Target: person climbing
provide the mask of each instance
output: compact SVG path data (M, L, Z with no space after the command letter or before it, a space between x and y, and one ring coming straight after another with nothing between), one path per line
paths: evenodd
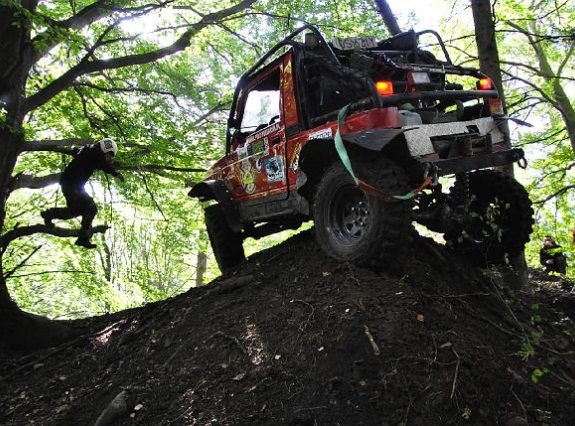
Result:
M545 268L546 272L557 272L561 274L566 274L566 259L561 249L561 245L557 244L551 236L546 236L543 242L543 246L540 250L540 262Z
M47 227L54 228L53 219L70 219L75 217L82 216L79 237L74 244L90 249L97 247L90 241L92 222L97 213L97 207L95 202L86 192L84 186L95 170L101 170L116 177L123 182L124 178L116 169L112 161L118 150L115 141L109 138L104 138L95 144L82 147L75 153L74 157L64 170L59 181L67 206L63 208L52 208L42 212L41 215Z

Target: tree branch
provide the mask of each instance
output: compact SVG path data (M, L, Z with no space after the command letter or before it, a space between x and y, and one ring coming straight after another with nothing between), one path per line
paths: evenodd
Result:
M575 189L575 185L568 185L549 195L541 200L535 201L532 203L536 205L544 204L548 201L563 194L572 189Z
M30 45L33 46L42 46L42 49L35 49L34 62L38 60L59 43L61 40L54 36L54 28L67 31L74 30L80 30L103 18L109 17L114 12L121 12L127 15L131 18L144 15L164 7L173 2L173 0L151 4L130 8L119 6L114 2L109 0L98 0L87 6L74 15L67 19L62 21L55 21L51 19L45 18L50 24L50 28L34 37Z
M17 270L24 266L29 259L42 247L38 246L33 249L21 262L13 268L8 271L4 274L3 279L5 280L12 276Z
M558 78L558 76L554 75L544 75L540 68L538 68L529 64L507 60L501 60L501 64L508 65L511 67L516 68L521 68L527 70L531 72L535 75L546 78Z
M156 173L164 171L169 171L189 173L196 173L194 172L202 173L207 171L206 169L196 168L188 168L163 165L147 164L142 165L123 165L121 168L122 170L147 171Z
M541 143L545 146L556 145L569 139L567 138L557 139L553 139L565 131L565 129L561 129L550 133L545 132L543 136L528 142L520 142L517 146L524 146ZM569 168L573 167L570 164Z
M0 237L0 248L3 253L12 240L26 236L29 236L38 233L48 234L60 237L78 237L80 230L78 229L59 228L57 227L51 228L45 225L39 224L21 227L17 227L7 232ZM91 228L91 233L104 233L109 227L106 225L99 225Z
M150 197L155 206L162 216L165 222L167 219L161 207L157 201L153 193L149 187L147 181L147 180L144 174L141 174L142 179L144 184L144 186Z
M26 142L22 145L21 152L55 152L72 155L74 150L73 147L89 145L95 143L95 140L70 138L71 139L55 140L34 141Z
M166 96L172 98L174 102L180 106L178 103L177 95L171 92L163 90L153 89L146 89L138 87L132 85L124 87L106 87L87 82L79 82L74 84L75 87L84 87L89 88L100 91L106 93L134 93L136 92L146 94L159 95Z
M17 174L12 180L9 185L8 191L12 192L16 190L24 188L33 189L39 189L44 188L50 185L58 183L61 173L55 173L43 176L37 176L25 174ZM124 170L154 173L160 175L165 175L161 172L169 171L183 173L202 173L206 172L206 169L196 168L188 168L163 165L148 164L146 165L117 165L117 170Z
M205 120L211 115L226 109L230 106L228 102L219 102L209 110L202 114L196 119L192 122L193 127L198 125Z
M169 46L145 53L124 56L105 60L97 59L90 60L88 57L84 57L77 65L73 67L39 91L27 98L23 103L23 110L28 112L43 105L55 96L70 87L79 76L92 73L98 71L121 68L125 67L150 63L184 50L189 46L193 37L203 29L209 25L216 24L223 19L251 6L257 0L244 0L239 3L226 9L221 10L207 15L193 25L179 37L176 41Z
M572 57L575 52L575 39L574 42L570 45L568 53L566 53L564 58L563 60L558 67L557 72L558 76L559 75L560 77L563 72L564 67L568 65L568 64L572 64Z
M19 174L14 177L11 181L8 188L9 193L15 190L24 188L35 189L40 189L50 185L58 183L61 175L61 173L56 173L38 177L33 175L23 174Z
M513 79L521 82L530 87L541 96L541 98L553 106L555 109L560 110L558 105L553 98L549 96L543 91L541 87L527 80L512 74L502 69L502 73L509 76Z
M20 278L32 276L37 276L53 274L78 274L95 275L95 273L90 271L72 270L46 270L46 271L27 273L20 274L16 275L12 275L9 277L14 278Z

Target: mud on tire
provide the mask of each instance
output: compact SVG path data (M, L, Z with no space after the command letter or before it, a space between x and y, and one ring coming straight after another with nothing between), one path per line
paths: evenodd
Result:
M500 265L505 264L507 259L520 254L529 240L534 221L533 216L533 211L527 191L512 177L490 170L483 170L468 174L470 200L468 215L463 227L463 232L459 235L445 235L446 242L455 250L463 254L479 266Z
M210 242L218 265L222 273L226 272L243 261L245 258L243 247L241 234L233 231L229 226L220 205L216 205L208 206L205 210L205 221Z
M333 258L378 270L384 269L391 272L398 272L401 267L401 261L410 241L412 203L408 201L397 201L387 202L373 195L367 194L358 188L350 173L338 161L328 168L317 188L313 211L316 238L323 251ZM371 161L363 160L354 162L354 168L358 177L386 194L395 195L407 193L410 189L404 171L390 160L379 158Z

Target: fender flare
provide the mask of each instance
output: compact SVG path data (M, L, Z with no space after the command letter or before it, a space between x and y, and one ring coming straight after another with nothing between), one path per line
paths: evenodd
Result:
M341 136L344 143L348 148L355 147L374 152L380 152L387 146L409 129L401 128L389 128L387 129L372 129L349 133L347 133ZM317 157L314 162L321 161L329 162L339 159L341 162L341 157L337 151L335 138L320 138L310 140L304 144L300 156L300 167L304 169L303 165L307 156ZM327 144L333 150L332 155L328 158L325 157Z
M201 201L216 200L222 208L225 217L231 229L235 232L240 232L243 228L243 226L239 219L239 214L236 202L234 200L229 190L224 183L224 182L216 180L208 180L195 184L188 193L188 197L197 198Z

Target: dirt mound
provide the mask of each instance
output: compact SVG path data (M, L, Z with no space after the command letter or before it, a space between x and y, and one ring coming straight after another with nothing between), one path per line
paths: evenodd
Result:
M575 418L575 299L570 282L533 281L528 289L516 290L513 273L475 268L430 240L417 237L404 276L397 278L336 262L322 255L309 231L250 258L232 274L175 298L138 309L74 323L78 327L87 327L89 334L63 346L30 354L1 353L0 424L13 425L300 425L569 425ZM105 410L115 398L115 409Z

